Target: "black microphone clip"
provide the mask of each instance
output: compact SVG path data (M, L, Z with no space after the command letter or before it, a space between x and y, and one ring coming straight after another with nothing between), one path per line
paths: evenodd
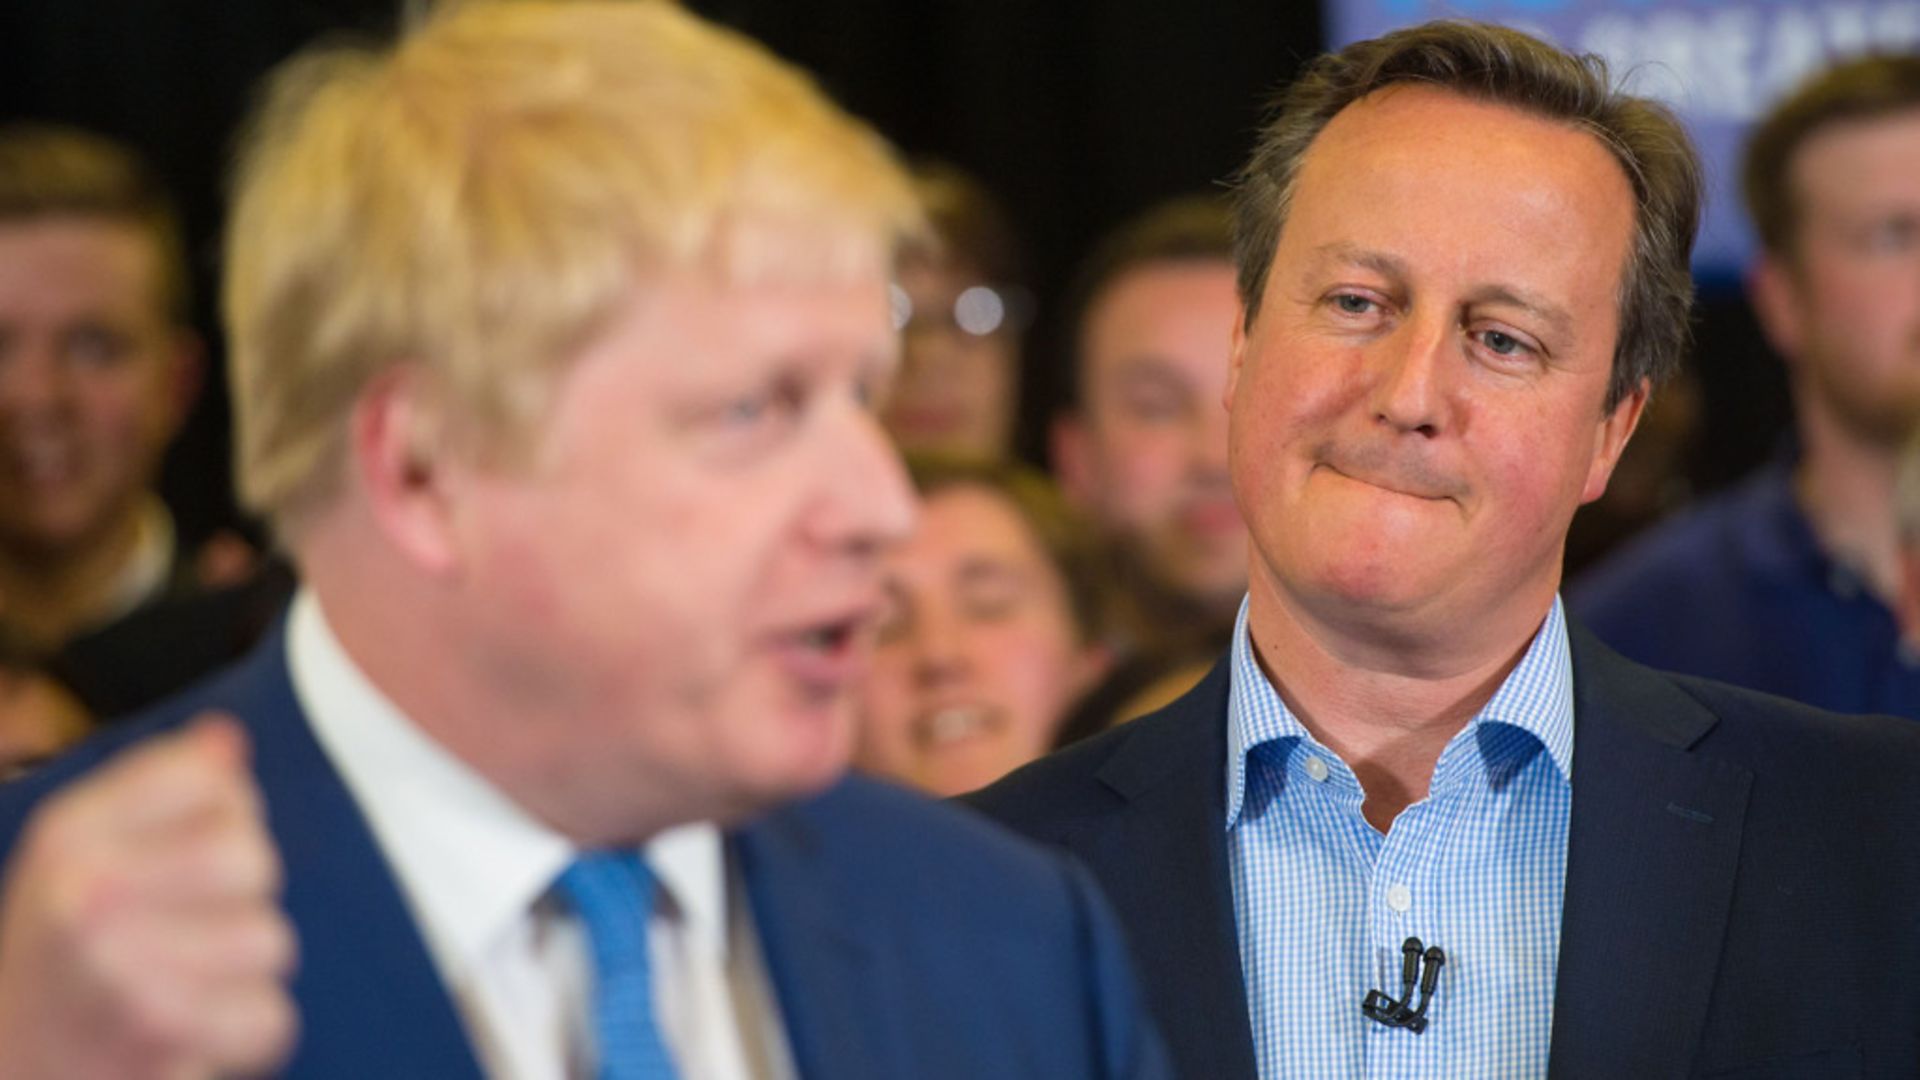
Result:
M1427 949L1417 937L1409 937L1403 943L1402 996L1398 1000L1379 990L1370 990L1363 1001L1362 1010L1365 1016L1388 1027L1404 1028L1418 1035L1426 1029L1428 1021L1425 1015L1430 1005L1440 970L1447 958L1438 945ZM1417 980L1420 999L1416 1008L1412 1005Z

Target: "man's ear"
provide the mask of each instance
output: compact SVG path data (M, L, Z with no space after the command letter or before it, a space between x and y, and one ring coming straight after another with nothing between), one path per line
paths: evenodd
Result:
M1069 503L1084 511L1094 505L1098 484L1097 470L1093 457L1096 453L1086 421L1080 413L1070 410L1055 414L1049 430L1050 454L1054 474L1062 494Z
M1229 371L1222 399L1222 406L1231 414L1239 379L1242 373L1247 337L1247 314L1245 304L1243 300L1236 307L1236 312L1230 336Z
M204 343L198 334L188 329L176 330L167 346L168 351L164 390L168 410L166 436L169 442L179 434L204 386L206 364Z
M459 564L452 510L452 486L460 470L449 451L441 411L424 375L416 368L401 366L383 373L363 389L351 413L349 434L351 466L361 485L369 511L383 535L403 557L430 573L447 573Z
M1747 290L1750 302L1763 332L1777 353L1790 365L1800 356L1806 343L1799 282L1791 265L1780 255L1764 254L1747 275Z
M1651 392L1651 381L1644 378L1607 413L1600 422L1595 450L1581 496L1581 504L1592 502L1604 493L1609 479L1639 422Z

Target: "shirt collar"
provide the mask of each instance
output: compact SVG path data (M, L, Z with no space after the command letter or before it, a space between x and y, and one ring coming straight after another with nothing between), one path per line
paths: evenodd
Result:
M356 666L330 628L315 595L303 588L292 601L287 638L288 660L297 697L324 752L348 786L408 898L439 969L451 980L459 980L520 922L578 852L567 838L546 826L411 722ZM708 821L665 830L645 845L646 857L666 895L664 909L682 918L694 944L725 958L726 863L719 829Z
M1522 658L1468 728L1496 722L1523 730L1539 741L1565 780L1571 781L1573 745L1573 691L1569 639L1562 603L1558 595ZM1233 630L1228 708L1228 750L1226 766L1226 825L1231 830L1237 822L1246 798L1246 760L1249 752L1262 744L1289 739L1314 741L1261 670L1253 652L1248 626L1248 603L1244 598Z
M158 497L148 492L142 499L138 511L135 546L116 574L101 609L92 624L103 625L113 622L158 597L165 589L174 564L177 544L173 517Z

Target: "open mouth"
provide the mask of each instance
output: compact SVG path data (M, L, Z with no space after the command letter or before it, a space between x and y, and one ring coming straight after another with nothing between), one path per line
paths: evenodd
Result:
M840 651L850 647L859 624L858 620L849 619L823 625L802 631L796 636L802 646L820 652L831 653Z
M943 706L917 717L913 730L915 740L923 749L935 750L959 744L995 732L1000 726L997 710L975 703Z
M872 624L873 608L861 606L842 616L802 626L775 637L775 652L791 677L811 692L830 694L838 693L865 676L870 651L863 647L866 628Z

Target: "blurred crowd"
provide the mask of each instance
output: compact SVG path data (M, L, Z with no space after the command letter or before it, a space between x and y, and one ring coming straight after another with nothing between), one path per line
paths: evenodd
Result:
M633 534L673 536L638 573L668 580L703 543L747 545L729 513L772 515L817 483L833 509L792 527L873 556L881 586L878 615L788 633L791 665L825 684L863 643L850 755L856 770L942 798L998 787L982 806L1024 828L1023 774L1069 790L1072 776L1018 769L1148 716L1273 675L1275 659L1248 646L1248 623L1302 550L1355 556L1341 587L1367 598L1323 621L1419 620L1369 573L1375 535L1318 502L1322 522L1289 519L1280 462L1346 399L1332 366L1245 387L1309 356L1359 357L1368 319L1405 300L1391 284L1314 301L1344 321L1336 333L1269 320L1257 341L1247 296L1291 297L1295 279L1265 280L1278 232L1222 191L1190 191L1114 221L1059 280L1039 280L1018 226L1047 210L1010 206L959 162L910 160L895 208L891 151L832 120L820 128L870 156L877 201L779 228L867 273L871 237L838 249L820 238L862 217L913 216L884 278L899 366L888 380L859 378L816 474L739 489L647 475L667 492ZM0 778L22 777L243 656L277 632L294 636L295 683L342 659L286 546L295 529L315 561L366 591L436 579L470 541L480 567L535 570L497 615L471 592L435 611L473 636L445 666L564 713L568 695L633 690L612 647L631 639L703 671L712 651L582 581L622 509L565 490L500 493L483 464L512 457L512 419L559 408L607 447L625 446L593 420L631 386L554 401L520 374L484 389L472 371L422 383L407 357L351 386L273 382L284 333L322 366L362 320L406 348L409 295L329 288L327 259L233 238L268 269L223 284L252 352L230 369L256 411L243 439L248 502L273 518L187 535L161 493L160 468L199 394L225 375L224 341L194 324L186 238L165 178L127 144L64 124L16 121L0 128ZM1495 359L1474 370L1511 408L1464 432L1469 411L1407 367L1367 410L1368 429L1463 440L1542 506L1583 503L1564 548L1543 510L1537 536L1492 532L1460 564L1490 580L1550 547L1551 565L1514 589L1546 583L1539 641L1473 690L1483 704L1511 671L1562 689L1589 677L1587 631L1629 660L1826 709L1920 720L1920 55L1871 55L1824 69L1756 123L1744 151L1743 198L1761 244L1742 281L1765 338L1788 372L1793 427L1761 469L1719 490L1695 491L1687 478L1707 406L1694 371L1575 372L1606 393L1599 426L1547 425L1559 400L1498 360L1537 352L1541 371L1572 371L1572 361L1510 329L1457 326ZM710 467L823 394L796 375L762 395L683 410ZM1690 280L1634 276L1691 237L1653 236L1643 217L1621 293L1621 339L1660 357L1684 353L1687 329L1634 321L1641 308L1688 301ZM581 220L514 230L521 192L505 184L475 262L525 248L528 265L594 230ZM521 656L518 624L562 610L581 615L594 680L558 688L562 659ZM333 207L265 138L252 213L284 230L298 206ZM1437 473L1332 448L1322 455L1369 486L1431 504L1456 498ZM703 684L631 700L702 716L738 688ZM1398 283L1403 264L1332 241L1312 253ZM432 293L399 241L392 252L354 253L408 287ZM630 481L617 454L565 456L559 475ZM688 621L705 598L689 575L646 594ZM1528 294L1492 298L1562 329L1575 318ZM1365 815L1379 842L1424 788L1382 812L1371 785ZM370 635L386 620L376 601L329 610ZM1418 540L1392 548L1401 518L1381 512L1381 549L1420 563ZM754 261L721 214L715 260ZM1277 781L1248 814L1284 814L1295 780ZM420 677L374 655L350 659L399 685ZM618 319L551 331L570 349ZM560 787L595 769L574 760L539 777ZM889 442L878 456L863 441L868 408ZM357 551L374 536L396 538L390 562ZM892 486L894 456L904 461L914 510ZM1324 759L1293 758L1302 775L1327 783ZM1663 181L1635 174L1633 196L1647 203ZM1380 1023L1408 1027L1418 1017L1397 1003ZM743 763L770 749L745 741L728 749ZM1711 823L1712 815L1669 802L1670 816ZM554 620L554 655L579 627ZM1556 472L1532 488L1515 479L1535 467ZM751 309L783 327L779 299ZM331 142L289 144L318 161ZM538 739L493 745L508 760ZM388 633L431 658L434 642ZM1431 92L1454 111L1488 106ZM714 299L687 285L687 313ZM484 398L464 420L446 402ZM1564 832L1566 803L1543 802ZM361 472L324 472L332 454ZM576 568L563 586L538 575ZM838 313L830 296L806 317Z
M915 465L925 505L918 535L889 556L890 606L868 703L862 762L880 773L945 795L971 789L1042 753L1158 707L1200 679L1226 639L1246 585L1247 537L1227 473L1226 362L1238 306L1230 218L1223 197L1196 193L1146 208L1099 239L1068 279L1036 289L1011 215L981 181L951 162L921 161L911 175L933 231L902 256L891 298L903 361L879 408L887 429ZM1566 556L1571 610L1631 657L1836 708L1920 717L1920 563L1897 498L1901 451L1920 417L1920 375L1913 372L1920 223L1901 202L1920 141L1914 62L1896 57L1842 67L1822 77L1754 130L1744 188L1764 249L1747 276L1750 300L1790 376L1796 426L1766 467L1734 488L1695 498L1685 467L1701 429L1699 384L1684 370L1654 396L1606 492L1577 517ZM0 485L0 643L6 663L0 766L17 770L239 655L272 624L295 581L259 530L241 524L185 546L156 487L160 460L205 380L221 376L189 318L184 242L163 181L132 149L78 129L31 122L0 136L0 417L7 451ZM1022 387L1058 385L1039 463L1017 457ZM1061 298L1040 335L1036 295Z

